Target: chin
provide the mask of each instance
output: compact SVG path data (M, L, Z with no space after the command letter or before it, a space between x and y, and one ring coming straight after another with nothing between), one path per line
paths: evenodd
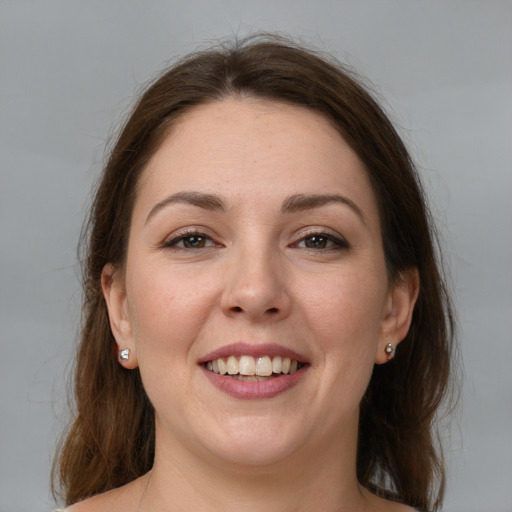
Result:
M215 435L211 431L206 444L210 452L219 459L238 466L245 466L254 468L278 464L291 456L303 446L305 441L304 431L296 425L285 425L281 418L275 422L271 418L245 417L233 419L224 423L222 430Z

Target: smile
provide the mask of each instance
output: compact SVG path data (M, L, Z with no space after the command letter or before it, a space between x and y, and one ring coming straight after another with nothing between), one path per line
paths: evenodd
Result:
M272 357L268 356L254 357L247 355L243 355L238 358L232 355L227 358L218 358L205 363L206 369L216 374L231 376L240 380L257 382L266 380L277 377L281 375L290 375L296 372L302 368L303 364L296 360L286 357L276 356Z
M202 357L198 362L209 382L215 387L224 393L238 399L269 399L286 392L295 386L304 379L311 365L307 357L278 344L259 344L235 343L217 349Z

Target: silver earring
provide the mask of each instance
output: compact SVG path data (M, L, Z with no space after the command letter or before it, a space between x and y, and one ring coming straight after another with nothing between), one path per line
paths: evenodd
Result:
M395 349L393 345L390 343L386 345L385 350L386 355L387 353L388 359L388 360L392 359L394 356Z
M125 348L125 349L119 351L119 358L121 361L125 361L129 360L130 350L129 348Z

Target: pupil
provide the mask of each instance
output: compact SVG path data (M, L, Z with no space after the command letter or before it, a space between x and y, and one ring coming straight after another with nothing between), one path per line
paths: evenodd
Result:
M190 248L200 248L204 246L204 237L198 236L190 236L185 239L184 242L185 247Z
M326 238L324 237L317 236L313 236L308 239L306 244L308 248L325 248L326 244Z

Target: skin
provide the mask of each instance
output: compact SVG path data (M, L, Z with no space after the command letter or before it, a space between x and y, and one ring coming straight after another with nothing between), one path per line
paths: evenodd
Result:
M363 164L328 121L314 112L293 106L247 98L225 100L194 108L171 130L141 176L132 217L125 268L105 267L102 282L112 327L119 349L130 348L130 360L121 362L128 370L139 366L145 387L156 411L156 456L152 473L128 485L73 506L70 511L246 510L402 511L408 508L376 497L359 487L355 473L358 407L370 378L373 365L387 363L386 344L397 345L407 334L419 285L416 271L407 272L398 286L387 279L376 200ZM251 344L276 343L300 353L310 366L295 386L272 398L246 400L227 395L210 383L198 361L213 350L240 341ZM289 210L283 207L295 195L339 195L347 200ZM164 201L176 193L214 194L220 204L191 204L188 200Z

